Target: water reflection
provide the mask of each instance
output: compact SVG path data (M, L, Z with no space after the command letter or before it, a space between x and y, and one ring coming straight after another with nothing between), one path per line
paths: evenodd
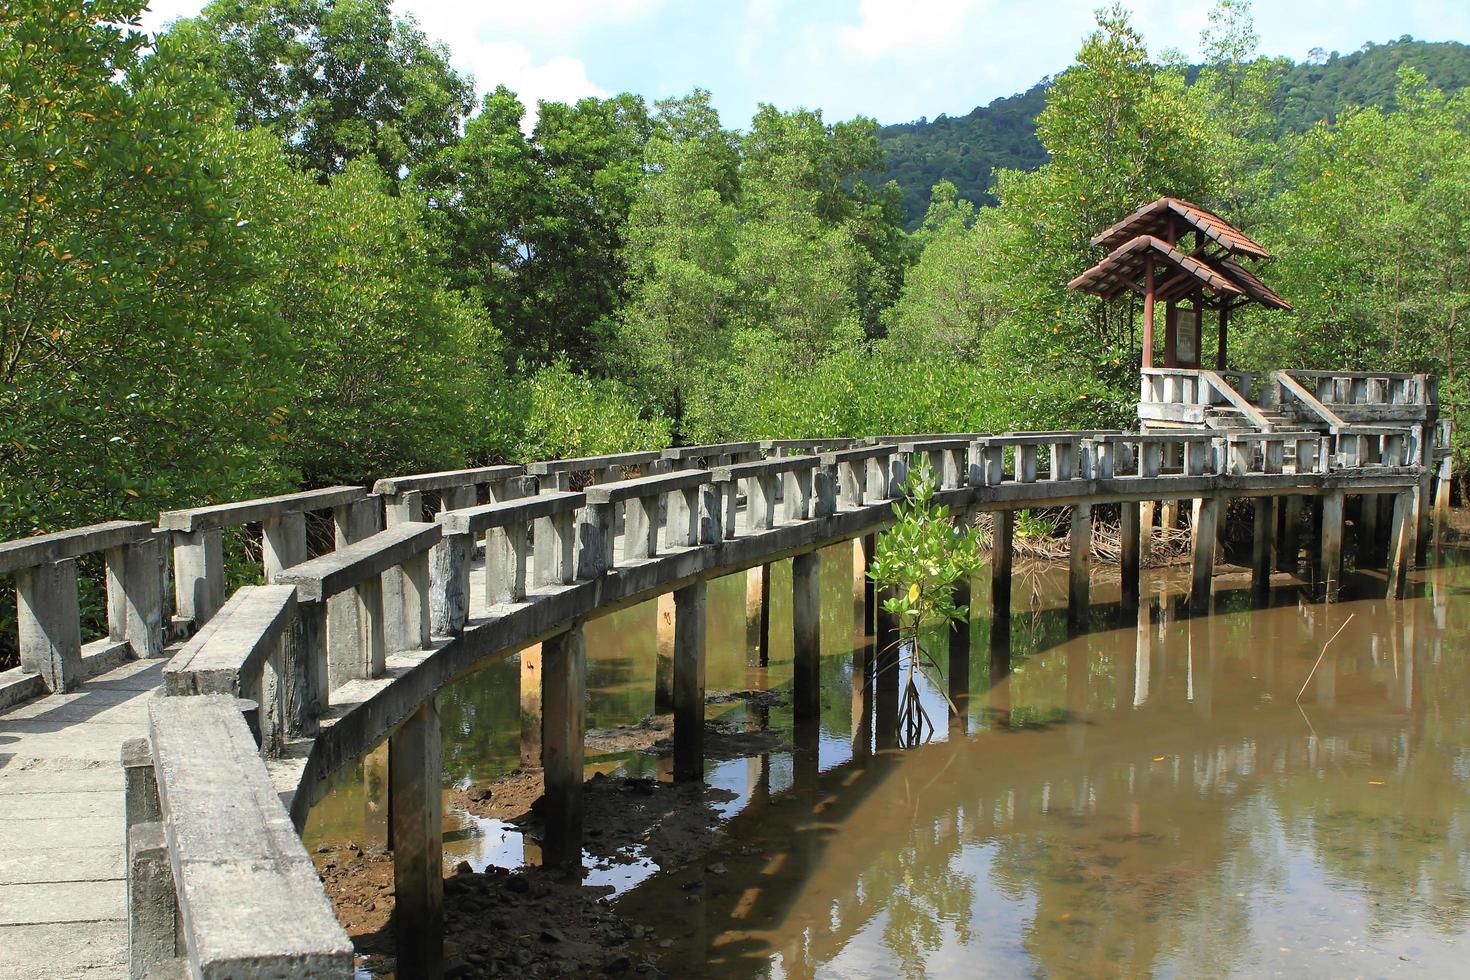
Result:
M1381 579L1350 577L1344 601L1327 607L1307 601L1308 589L1279 583L1263 601L1252 602L1248 576L1220 580L1212 616L1185 615L1186 582L1172 572L1147 576L1139 609L1122 611L1116 584L1097 572L1095 632L1068 636L1064 570L1019 570L1010 623L973 622L971 653L921 692L931 717L964 708L926 747L891 749L896 687L872 676L874 655L854 625L851 568L842 548L825 558L821 724L793 726L789 707L710 706L736 725L782 731L797 751L710 764L707 782L734 794L710 853L685 868L656 868L651 862L593 872L619 888L618 910L676 944L658 952L672 975L769 976L1228 974L1380 974L1407 968L1454 973L1470 916L1470 623L1461 601L1470 573L1457 552L1426 574L1419 595L1399 603L1353 596L1382 595ZM491 668L444 696L446 780L482 779L515 767L518 731L515 664ZM769 664L760 667L746 636L744 575L711 585L708 689L781 688L790 682L789 570L776 566ZM589 626L589 725L631 723L652 710L652 612L638 608ZM445 860L519 864L525 847L512 827L457 825ZM359 834L363 804L348 788L313 815L314 831ZM657 771L656 763L637 754L588 764L628 772ZM988 575L975 581L974 609L988 609Z

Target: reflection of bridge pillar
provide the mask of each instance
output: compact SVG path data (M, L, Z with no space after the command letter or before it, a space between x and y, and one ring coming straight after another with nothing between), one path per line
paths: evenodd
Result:
M861 636L872 636L874 628L876 586L872 579L868 577L867 570L876 552L876 535L867 535L854 540L854 584L855 596L858 600L855 604L861 611Z
M571 875L580 876L583 815L582 785L584 764L586 648L582 625L578 621L566 632L543 643L543 757L545 792L544 841L545 862L548 866L561 868Z
M389 745L386 741L362 757L364 804L364 822L363 837L365 847L391 849L390 819L391 799L389 784Z
M674 718L674 780L701 781L704 773L704 752L706 613L707 586L701 579L674 592L673 684Z
M674 669L676 622L675 594L665 593L658 597L656 607L656 645L654 707L655 713L668 713L674 709Z
M793 673L793 715L802 718L817 718L820 712L821 593L820 586L820 552L812 551L794 556L792 560L793 601L792 612L794 656Z
M880 597L877 619L878 623L877 650L873 686L874 691L875 741L878 748L891 748L897 746L897 728L899 693L899 660L898 633L896 618L882 610Z
M1079 631L1087 629L1090 617L1090 565L1092 530L1092 506L1084 503L1072 507L1069 540L1069 577L1068 622L1071 630Z
M951 731L961 736L967 734L967 723L969 690L971 639L973 616L968 612L964 619L950 622L948 651L949 717ZM970 577L966 575L956 582L954 601L958 605L969 607L972 601L972 591Z
M1013 547L1015 515L1013 511L1006 510L993 512L993 543L991 557L991 646L1000 645L1009 646L1011 612Z
M519 655L520 699L520 766L524 769L538 769L542 764L542 649L539 643L521 651Z
M755 655L757 664L763 667L769 664L770 613L769 604L770 597L771 565L767 563L747 571L746 611L747 641L749 648Z
M873 684L871 676L873 663L872 647L863 643L856 646L852 654L852 716L851 723L853 755L855 759L865 758L871 753L873 726Z
M1009 645L992 647L989 654L989 677L988 706L992 716L994 728L1008 728L1010 721L1010 696L1008 680L1010 672L1010 652Z
M1203 719L1211 719L1213 712L1213 687L1216 664L1212 639L1213 620L1206 618L1191 618L1188 622L1188 648L1190 685L1192 700L1196 713Z
M439 976L442 971L444 919L443 889L442 754L439 713L436 698L429 698L390 736L389 765L393 851L394 894L393 927L396 935L399 970L408 976Z
M1153 631L1150 619L1150 608L1146 605L1140 605L1137 614L1135 653L1133 660L1132 681L1132 690L1125 693L1135 708L1141 706L1148 701L1152 658ZM1120 694L1120 702L1129 703L1123 699Z
M1079 750L1084 746L1088 711L1090 660L1089 652L1085 643L1081 641L1074 641L1067 647L1066 680L1067 739L1072 750Z
M1138 607L1140 597L1142 517L1139 501L1125 501L1120 506L1120 548L1121 604L1124 611L1131 611ZM1151 506L1147 515L1152 518Z

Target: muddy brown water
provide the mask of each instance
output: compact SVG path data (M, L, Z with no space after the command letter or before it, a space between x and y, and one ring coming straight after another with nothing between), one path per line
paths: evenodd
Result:
M1135 616L1118 610L1116 574L1094 570L1094 629L1083 636L1066 633L1066 568L1032 567L1018 572L1009 646L992 654L983 574L978 580L964 717L948 722L941 688L923 683L923 701L938 727L931 743L898 750L853 737L856 629L849 548L823 554L822 723L793 727L789 706L749 710L741 701L709 704L710 717L777 731L798 750L708 764L706 780L721 793L704 858L666 869L630 849L627 863L589 862L587 882L615 886L617 912L673 944L658 950L660 968L675 976L774 977L1220 975L1364 976L1464 974L1470 909L1470 551L1449 549L1417 576L1412 599L1385 602L1381 574L1351 574L1342 601L1325 607L1297 580L1278 575L1266 606L1252 605L1245 575L1218 577L1214 613L1192 618L1182 613L1186 579L1176 571L1146 573L1144 608ZM516 767L519 733L517 664L508 660L461 682L441 695L446 788L491 780ZM588 725L596 729L634 723L653 711L653 604L588 623ZM756 663L744 621L744 574L710 584L708 690L779 689L790 685L789 562L775 567L769 666ZM515 867L538 856L516 827L446 809L445 863ZM349 777L312 812L307 844L371 837L373 821L359 777ZM668 760L634 753L588 759L588 772L667 776Z

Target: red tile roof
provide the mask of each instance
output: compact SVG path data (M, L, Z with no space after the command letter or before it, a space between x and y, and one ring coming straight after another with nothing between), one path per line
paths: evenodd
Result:
M1117 248L1096 265L1072 280L1069 287L1111 299L1126 289L1141 289L1147 261L1153 259L1155 274L1155 298L1161 300L1180 299L1203 287L1220 296L1231 297L1248 295L1247 290L1233 280L1233 275L1187 254L1151 235L1139 235Z
M1170 223L1177 217L1231 253L1256 258L1268 258L1270 253L1228 222L1200 206L1173 197L1163 197L1143 206L1116 224L1090 239L1093 245L1113 249L1139 235L1149 235L1166 238Z

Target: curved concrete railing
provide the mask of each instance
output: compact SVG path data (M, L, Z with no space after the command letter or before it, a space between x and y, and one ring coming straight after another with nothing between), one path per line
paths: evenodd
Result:
M346 487L167 513L159 533L143 525L110 525L0 546L0 569L26 569L33 583L87 550L127 551L117 570L120 610L143 606L132 642L135 655L156 654L162 641L161 534L173 534L179 627L195 630L165 669L166 696L151 706L150 738L128 748L130 849L135 965L182 956L195 975L348 975L352 955L296 834L334 776L388 740L399 962L434 974L441 956L442 886L437 695L449 682L492 661L541 643L542 763L546 773L548 862L579 862L585 620L673 592L675 600L673 700L676 778L702 775L704 587L709 579L793 558L794 711L816 714L819 550L831 545L871 537L894 520L892 505L911 467L926 461L939 480L939 498L957 514L996 512L994 576L1008 580L1011 516L1020 507L1068 507L1073 514L1072 607L1085 613L1088 602L1088 530L1095 505L1122 505L1124 597L1137 601L1141 503L1196 499L1195 590L1208 598L1214 559L1213 528L1226 498L1322 497L1324 580L1339 576L1343 494L1387 494L1395 501L1391 580L1400 589L1413 552L1423 453L1401 430L1372 462L1328 453L1320 432L1077 432L919 435L709 446L561 461L389 478L366 490ZM223 527L261 521L267 585L245 587L224 601ZM337 529L335 550L308 558L304 514L330 509ZM422 494L438 492L443 508L428 521ZM239 888L270 900L241 909Z

